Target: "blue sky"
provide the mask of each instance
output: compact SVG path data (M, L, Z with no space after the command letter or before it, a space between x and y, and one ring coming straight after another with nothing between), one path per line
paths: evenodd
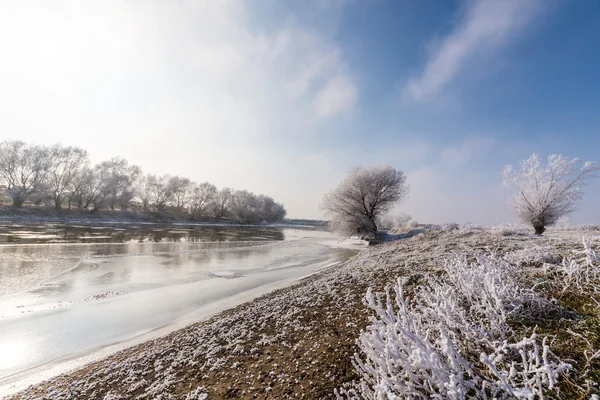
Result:
M585 160L600 160L600 2L590 0L422 1L367 0L279 1L274 0L141 2L114 0L103 2L15 2L0 4L0 50L5 61L0 66L0 131L3 137L46 143L60 142L86 147L97 161L120 154L149 172L185 175L197 181L267 193L284 202L292 217L320 217L319 204L321 195L336 185L353 165L390 164L406 172L412 188L411 197L398 208L422 222L451 222L500 223L514 220L506 205L509 193L501 187L500 171L506 163L515 163L535 152L545 156L555 152ZM572 219L574 223L600 223L600 179L586 187L587 195Z

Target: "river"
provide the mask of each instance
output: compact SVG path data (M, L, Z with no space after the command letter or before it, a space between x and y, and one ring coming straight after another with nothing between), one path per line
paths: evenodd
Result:
M318 229L282 227L185 226L63 226L51 225L35 228L14 225L0 228L0 387L50 369L57 373L80 364L65 361L83 359L91 354L101 354L101 349L116 349L154 334L163 334L238 304L348 259L357 250L342 243L330 233Z

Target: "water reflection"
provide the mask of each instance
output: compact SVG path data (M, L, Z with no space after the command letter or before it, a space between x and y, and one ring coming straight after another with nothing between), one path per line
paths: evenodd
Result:
M174 229L168 226L162 227L138 225L128 225L127 229L116 226L85 226L71 225L65 226L49 224L36 227L17 225L0 227L0 244L32 244L55 243L123 243L132 241L141 242L187 242L226 241L240 241L245 240L262 241L284 240L285 236L281 228L265 227L215 226L191 226Z

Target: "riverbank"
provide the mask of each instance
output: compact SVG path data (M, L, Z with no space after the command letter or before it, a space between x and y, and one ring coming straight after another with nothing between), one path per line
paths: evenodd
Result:
M94 211L74 209L56 209L52 207L34 206L24 207L0 206L0 224L6 225L11 224L35 225L46 224L62 224L66 225L73 224L83 225L104 224L113 224L117 225L130 224L184 225L189 226L221 225L244 226L273 226L282 225L298 227L327 227L324 221L300 219L286 219L277 223L251 224L242 224L224 219L217 221L208 217L190 219L189 215L179 216L173 212L158 213L154 211L132 210L102 210Z
M333 389L358 378L351 362L359 334L367 325L371 314L361 302L368 287L380 291L399 277L439 274L444 258L456 254L518 254L521 249L544 246L562 257L572 250L580 250L582 232L554 232L542 238L523 234L509 235L471 229L459 230L430 232L406 239L367 248L350 261L305 279L293 286L279 290L168 335L125 350L78 370L34 386L12 397L16 399L55 399L70 398L91 399L146 398L150 399L301 398L334 398ZM555 303L578 314L577 320L550 321L547 326L537 327L541 332L558 337L551 348L559 357L569 360L576 368L568 380L560 381L561 389L570 396L580 396L587 390L581 372L585 368L597 374L600 366L596 360L584 361L590 350L584 344L586 340L591 348L600 349L600 313L592 295L557 298ZM596 249L600 248L600 237L596 233L587 240ZM532 258L530 267L539 268L543 263ZM567 328L575 335L566 334Z

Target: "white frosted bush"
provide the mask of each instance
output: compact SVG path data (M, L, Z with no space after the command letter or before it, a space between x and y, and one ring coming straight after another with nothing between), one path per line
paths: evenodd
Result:
M503 258L510 263L517 266L528 266L534 264L554 263L559 261L556 254L556 250L551 246L531 246L506 254Z
M563 293L570 288L575 288L581 291L587 286L600 282L600 258L588 244L584 236L582 239L584 250L579 252L575 252L573 256L563 258L562 263L556 266L556 270L560 276Z
M413 220L411 216L404 213L393 212L385 215L381 217L378 221L378 227L381 229L391 230L394 229L406 229L409 222Z
M583 237L582 240L584 248L583 254L585 255L588 266L598 268L600 265L600 258L595 252L589 245L587 242L585 237Z
M491 232L502 236L521 235L530 235L530 229L526 225L505 223L504 224L497 225L490 228Z
M513 267L502 260L480 256L473 265L468 263L465 256L448 261L445 265L447 275L443 278L430 278L429 285L417 288L413 303L404 296L401 279L383 295L368 291L363 303L377 314L371 318L371 325L361 335L357 342L363 356L355 354L353 364L360 377L360 381L349 384L335 392L338 399L419 399L520 398L526 399L543 398L543 391L552 390L559 374L570 366L558 362L544 341L540 347L534 335L513 343L513 334L507 322L512 319L537 317L543 313L549 303L538 297L536 293L517 285Z
M492 355L481 354L480 361L486 365L496 380L492 391L502 391L503 397L510 395L520 399L543 399L546 391L553 390L560 373L564 372L572 367L568 364L562 363L556 364L557 359L546 343L546 338L543 338L541 347L536 340L537 336L534 332L529 338L523 338L520 342L510 344L506 342L497 347ZM507 359L512 361L506 362Z

